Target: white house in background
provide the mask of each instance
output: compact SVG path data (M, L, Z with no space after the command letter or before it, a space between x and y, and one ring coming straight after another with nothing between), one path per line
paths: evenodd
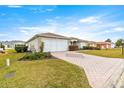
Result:
M95 47L97 47L97 43L94 41L89 41L88 44L88 46Z
M16 47L14 46L18 44L21 45L26 43L24 41L14 40L12 41L4 41L0 42L5 46L5 49L14 49Z
M79 39L80 38L70 37L70 45L78 45L79 50L80 49L84 47L84 46L88 46L89 43L88 42L90 41Z
M69 42L69 38L64 36L52 33L40 33L42 34L37 34L27 41L26 43L28 46L28 50L33 51L39 52L40 50L40 48L43 41L44 44L43 52L44 50L44 52L48 52L63 51L67 51L68 50Z

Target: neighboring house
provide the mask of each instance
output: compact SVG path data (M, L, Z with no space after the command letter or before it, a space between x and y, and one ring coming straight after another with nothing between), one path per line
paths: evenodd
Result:
M84 46L88 46L88 41L80 39L74 37L70 37L70 45L77 45L79 49L83 48Z
M43 52L44 50L44 52L48 52L63 51L67 51L68 50L69 42L69 38L64 36L52 33L40 33L42 34L37 34L27 41L26 43L28 46L28 50L33 51L39 52L40 50L40 48L43 41L44 44Z
M108 42L95 42L93 47L96 47L102 49L107 49L112 48L112 43Z
M114 47L113 43L107 42L99 42L89 41L89 46L96 47L101 49L105 49L114 48Z
M88 46L95 47L97 47L97 43L93 41L89 41L88 44Z
M98 48L103 49L107 49L111 48L111 43L109 42L96 42Z
M4 41L0 42L5 46L5 49L14 49L16 47L14 46L18 44L21 45L26 43L24 41L14 40L12 41Z

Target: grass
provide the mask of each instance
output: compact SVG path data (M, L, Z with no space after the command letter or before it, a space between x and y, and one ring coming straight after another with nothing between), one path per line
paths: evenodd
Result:
M7 54L0 54L0 67L5 66L6 59L9 58L11 62L17 61L17 60L21 58L26 54L24 53L17 53L13 50L12 49L10 50L6 50Z
M90 86L89 84L86 76L84 70L75 65L69 63L59 59L43 59L45 60L27 61L16 61L13 63L12 63L10 67L6 67L0 68L0 87L3 88L89 88ZM12 53L9 55L10 54L4 55L0 55L0 57L4 59L9 57L15 60L16 60L25 54ZM11 73L15 73L15 75L14 76L10 78L6 78L5 76Z
M80 53L86 53L87 54L99 56L113 58L124 58L124 55L122 55L122 51L121 48L117 48L113 49L109 49L105 50L107 49L101 50L81 50Z
M16 53L17 52L13 49L6 49L5 52L10 53L8 54L12 53Z

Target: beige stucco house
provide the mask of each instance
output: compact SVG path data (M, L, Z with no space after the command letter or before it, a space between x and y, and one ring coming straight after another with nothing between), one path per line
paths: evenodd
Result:
M46 52L50 52L63 51L67 51L68 50L69 42L69 38L65 36L60 35L52 33L40 33L42 34L37 34L27 41L26 43L28 46L28 50L39 52L40 51L40 47L42 42L44 43L44 46L43 51Z

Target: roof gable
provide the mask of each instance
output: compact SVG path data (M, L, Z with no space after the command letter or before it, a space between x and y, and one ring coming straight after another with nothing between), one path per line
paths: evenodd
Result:
M67 39L68 41L69 38L65 36L60 35L52 33L48 33L50 32L46 33L37 34L27 41L28 42L32 41L33 40L38 37L53 38L60 39Z

